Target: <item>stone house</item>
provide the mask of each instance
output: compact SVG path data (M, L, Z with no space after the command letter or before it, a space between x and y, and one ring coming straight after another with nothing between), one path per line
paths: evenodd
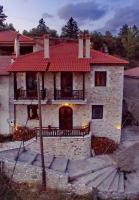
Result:
M33 39L22 35L21 34L19 40L20 41L16 40L17 36L19 37L19 35L17 32L13 31L1 31L0 34L0 94L1 92L0 99L0 134L9 134L10 130L9 123L11 119L12 122L11 114L13 111L12 107L13 107L10 102L10 88L12 80L12 76L10 74L7 70L7 68L11 63L13 55L14 50L15 48L15 44L18 42L20 42L20 53L18 49L17 56L18 54L23 55L32 52L35 47L35 44Z
M128 109L132 114L134 116L135 120L139 122L139 67L135 67L137 68L133 68L131 69L125 70L124 79L124 99L127 105Z
M18 54L20 46L20 42L18 41L15 46L16 58L8 69L11 74L12 79L10 90L10 102L12 111L9 116L14 119L15 124L20 125L26 125L33 128L39 127L37 99L37 74L39 74L41 81L40 87L41 87L42 120L43 130L43 134L45 138L44 146L47 145L46 153L58 154L59 155L64 154L68 157L72 158L76 154L76 158L86 157L90 155L91 134L110 138L114 140L118 143L120 142L121 132L122 105L123 95L123 87L124 67L129 62L95 50L90 48L90 40L89 35L85 37L81 36L78 41L64 41L58 44L50 46L49 43L49 36L44 36L44 47L41 51L37 44L34 50L35 52L19 56Z

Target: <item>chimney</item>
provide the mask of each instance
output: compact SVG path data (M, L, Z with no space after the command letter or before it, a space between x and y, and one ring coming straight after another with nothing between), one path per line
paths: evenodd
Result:
M16 56L16 59L20 54L20 44L19 40L20 34L18 32L15 39L14 48L14 52Z
M49 52L49 35L46 35L45 33L44 38L44 58L49 58L50 57Z
M78 53L78 58L83 58L83 43L84 45L83 39L83 35L79 35L79 41L78 48L79 46Z
M90 58L90 35L86 34L88 35L85 35L85 56L86 58Z

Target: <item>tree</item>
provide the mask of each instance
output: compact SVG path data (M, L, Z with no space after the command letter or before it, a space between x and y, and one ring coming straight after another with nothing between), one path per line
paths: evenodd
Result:
M33 28L29 31L25 30L23 31L23 35L25 35L33 37L40 37L44 35L45 34L50 34L50 36L54 37L58 37L57 32L56 30L53 30L46 26L45 22L42 17L39 21L39 23L37 27L35 28Z
M104 38L104 37L100 32L94 31L91 35L91 41L93 44L93 48L97 50L99 50L103 48Z
M9 30L16 31L16 30L13 25L12 23L8 23L10 24L6 23L4 29L5 30Z
M129 28L128 29L127 34L124 35L121 40L122 40L122 43L126 52L126 57L131 60L134 59L135 59L136 51L136 50L139 45L139 38L137 29L134 28L136 27L131 27Z
M3 30L5 26L4 21L5 21L7 17L3 12L3 7L4 6L0 5L0 31L4 31Z
M79 29L76 21L71 17L65 26L63 26L62 30L61 37L71 38L76 39L77 38L79 33Z
M127 35L129 28L127 24L124 24L120 30L119 34L117 34L121 37L125 36L126 35Z

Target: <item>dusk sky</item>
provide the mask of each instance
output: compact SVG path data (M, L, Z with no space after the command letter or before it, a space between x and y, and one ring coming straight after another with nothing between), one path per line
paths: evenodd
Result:
M113 33L120 28L123 24L127 23L129 25L135 24L139 27L139 0L81 0L0 0L0 4L4 6L4 13L8 16L7 21L9 23L13 23L14 27L21 32L25 29L28 30L32 28L37 26L39 19L43 17L45 21L47 26L48 26L52 29L56 29L60 33L62 27L71 16L78 22L80 29L88 29L91 31L98 30L103 32L106 30L112 31Z

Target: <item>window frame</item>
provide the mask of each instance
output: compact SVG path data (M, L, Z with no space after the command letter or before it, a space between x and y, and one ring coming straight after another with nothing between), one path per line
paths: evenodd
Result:
M31 120L39 120L38 109L38 105L27 105L27 109L28 119ZM32 117L30 113L31 111L29 110L33 108L33 106L36 110L35 113L36 111L36 115L34 118L33 116L32 114ZM33 114L33 112L32 113Z
M92 105L92 120L103 120L104 118L104 105ZM93 114L93 109L95 108L98 108L96 107L101 107L103 109L101 111L103 112L98 115L101 117L94 117ZM93 107L94 107L94 108L93 108Z
M107 71L103 71L99 70L100 71L95 71L94 74L94 86L97 87L107 87ZM105 75L104 78L105 76L104 83L105 84L97 84L97 73L101 73Z

